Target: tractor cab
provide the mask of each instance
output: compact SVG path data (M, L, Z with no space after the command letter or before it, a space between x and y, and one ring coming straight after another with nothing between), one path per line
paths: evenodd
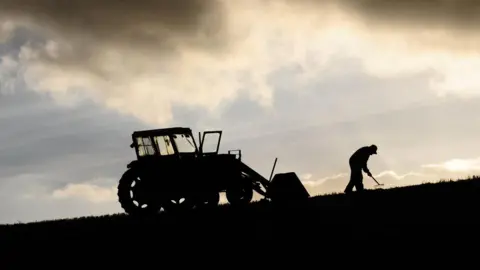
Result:
M130 147L134 148L138 159L163 156L192 156L194 157L208 155L218 155L222 131L205 131L201 137L199 133L200 146L197 146L191 130L190 128L177 127L173 128L160 129L137 131L132 134L132 143Z

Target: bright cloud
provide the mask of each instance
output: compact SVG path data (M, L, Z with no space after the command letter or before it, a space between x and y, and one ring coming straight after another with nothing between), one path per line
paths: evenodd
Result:
M375 178L387 188L420 184L428 182L435 182L447 179L459 179L474 175L479 175L480 169L480 158L473 158L471 159L453 159L437 164L428 164L420 166L417 170L403 174L401 174L393 170L383 171L374 175ZM338 174L322 178L316 181L301 181L312 194L320 194L334 192L342 192L349 180L349 173L341 173ZM375 183L364 174L364 185L368 188L373 188Z
M61 189L53 190L52 197L56 199L71 199L73 198L86 200L93 203L117 202L117 191L116 187L112 187L108 188L85 183L80 184L69 184L65 187Z
M444 170L450 172L462 172L460 173L476 172L480 171L480 158L474 158L472 159L455 159L449 160L439 164L428 164L421 167L425 168L430 169Z
M51 93L61 102L72 102L72 98L88 97L103 105L134 116L152 125L161 125L171 122L173 106L178 105L203 107L214 113L218 113L224 102L233 100L241 93L246 93L251 98L267 108L272 106L273 88L268 77L285 67L299 66L299 72L291 75L297 82L297 87L291 91L301 91L302 85L313 80L321 80L324 71L335 56L346 56L361 59L366 72L373 76L384 78L429 71L436 71L439 77L431 78L431 88L440 95L451 93L462 95L479 94L480 80L476 75L480 69L480 56L473 49L479 37L458 32L452 39L453 30L416 28L393 25L395 31L388 27L366 24L363 16L357 16L344 6L328 1L323 5L313 7L304 2L251 0L247 1L223 1L218 10L222 26L214 36L223 39L215 49L181 38L172 38L176 49L171 53L165 53L164 49L152 50L156 39L149 40L151 47L141 46L140 40L133 40L129 33L119 32L113 43L85 35L83 43L74 33L66 33L65 29L37 22L36 29L45 26L49 31L44 33L47 41L44 45L26 44L20 56L20 63L29 86L37 91ZM207 32L198 32L195 38L205 40L199 37ZM130 42L139 46L129 46Z
M427 178L433 176L428 174L423 173L411 172L401 175L398 174L394 171L385 171L373 176L376 178L378 178L387 177L385 176L391 177L397 180L401 180L411 176L418 177L423 177Z
M345 178L349 176L347 173L343 173L339 174L322 178L315 180L310 180L302 181L303 184L307 186L311 186L314 187L322 184L327 181L340 179Z
M302 180L308 181L313 175L311 173L307 173L300 176L301 181Z

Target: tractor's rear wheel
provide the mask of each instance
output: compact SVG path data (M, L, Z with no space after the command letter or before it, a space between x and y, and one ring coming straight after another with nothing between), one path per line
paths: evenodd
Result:
M156 214L160 211L161 205L144 194L145 188L141 185L145 185L144 180L132 170L127 170L129 171L125 172L119 182L117 196L118 194L118 200L121 206L127 214L134 215L149 215Z
M251 202L253 195L253 185L251 181L247 178L242 177L240 181L239 182L232 185L226 190L226 195L228 202L232 205L245 205Z

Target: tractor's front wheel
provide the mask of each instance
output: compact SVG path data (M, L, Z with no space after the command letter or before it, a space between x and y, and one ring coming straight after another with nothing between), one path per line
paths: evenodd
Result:
M133 170L129 170L124 173L118 184L118 200L121 206L127 214L134 215L149 215L156 214L160 211L161 205L146 194L146 189L147 191L145 180L139 175L137 175Z
M228 202L232 205L244 205L248 204L252 200L253 194L253 186L251 182L248 178L243 178L242 176L242 178L239 182L232 185L226 190L226 195Z

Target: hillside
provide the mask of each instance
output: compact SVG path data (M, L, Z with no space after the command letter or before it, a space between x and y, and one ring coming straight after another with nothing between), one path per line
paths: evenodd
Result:
M348 248L348 241L359 240L371 243L386 242L396 245L420 239L436 241L473 241L480 220L477 215L480 199L480 177L467 179L380 190L370 190L362 194L347 196L343 194L334 194L312 197L306 205L294 205L284 208L277 208L266 202L256 202L243 209L223 205L212 211L196 211L180 215L160 214L154 218L135 220L123 214L95 217L87 217L0 226L2 246L8 247L7 253L2 253L8 260L45 252L49 254L75 256L80 250L86 254L99 256L104 253L125 254L132 252L147 252L154 247L156 252L171 251L177 246L182 246L180 253L208 251L207 245L213 244L217 248L228 250L258 247L270 249L295 243L301 249L305 249L308 243L318 243L325 248Z

